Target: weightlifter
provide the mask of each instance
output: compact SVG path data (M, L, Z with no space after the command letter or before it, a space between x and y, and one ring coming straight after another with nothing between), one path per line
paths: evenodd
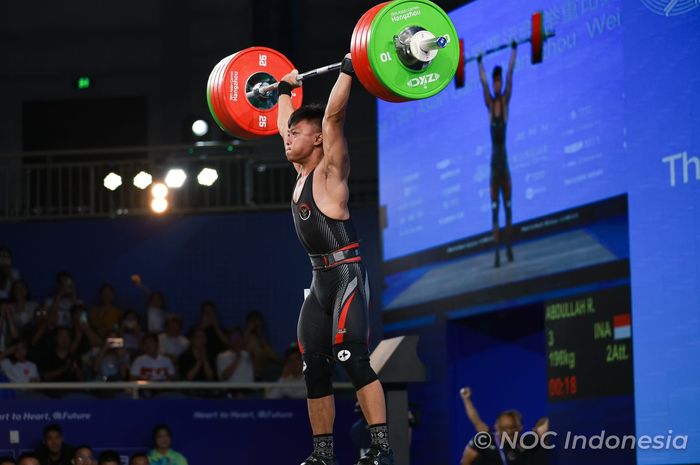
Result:
M494 67L492 75L493 83L493 96L490 91L481 55L477 58L485 103L489 114L490 130L492 145L490 184L493 234L495 245L495 254L494 267L500 267L500 239L499 216L499 201L502 194L505 213L506 226L505 233L506 251L508 261L513 261L512 242L512 187L506 148L506 130L508 118L509 104L512 92L512 81L517 49L517 44L514 40L511 44L512 50L506 80L505 90L503 90L502 69L499 65Z
M344 124L354 71L349 53L343 60L339 76L330 94L327 106L306 105L294 111L291 99L292 90L299 86L296 69L283 77L278 88L278 128L284 143L286 157L298 173L291 206L295 228L299 239L309 255L314 272L309 293L302 306L297 326L298 341L302 356L307 389L309 417L313 434L313 452L301 465L337 465L333 445L333 427L335 412L332 382L335 361L340 362L357 391L357 397L371 432L371 448L359 461L358 465L393 465L393 454L389 446L384 391L370 364L368 347L369 329L368 301L370 296L368 277L361 257L358 239L348 210L350 161L344 131Z

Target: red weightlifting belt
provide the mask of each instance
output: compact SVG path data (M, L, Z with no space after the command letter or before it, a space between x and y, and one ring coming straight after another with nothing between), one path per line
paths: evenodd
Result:
M354 242L327 254L309 255L312 265L314 270L326 270L337 266L341 264L360 262L362 259L359 250L359 242Z

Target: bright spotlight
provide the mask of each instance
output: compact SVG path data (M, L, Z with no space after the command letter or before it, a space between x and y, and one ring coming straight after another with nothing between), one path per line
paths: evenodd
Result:
M163 198L154 198L151 202L151 207L152 211L158 214L164 213L168 208L168 203L167 199Z
M202 120L196 120L192 125L192 131L195 136L200 137L205 136L208 132L208 125L206 121Z
M179 169L173 169L169 170L165 178L166 185L170 188L181 188L186 180L187 176L184 170L177 168Z
M154 199L165 199L166 196L167 198L168 192L168 188L165 184L161 183L155 183L151 188L151 193Z
M152 176L148 173L144 171L140 171L133 179L134 186L142 190L151 185L152 181Z
M209 168L205 168L198 174L197 179L199 184L205 186L210 186L214 184L218 178L218 172L214 169Z
M111 171L104 179L103 183L104 187L112 191L116 190L120 186L122 185L122 177Z

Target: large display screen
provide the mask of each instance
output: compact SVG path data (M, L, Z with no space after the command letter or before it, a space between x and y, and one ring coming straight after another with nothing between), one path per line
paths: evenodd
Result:
M506 150L512 185L512 214L514 223L626 193L622 29L621 0L591 2L544 0L537 3L509 0L497 3L478 1L452 12L451 16L465 44L465 55L470 56L516 37L529 36L532 9L543 10L546 29L557 34L545 43L543 64L530 65L530 44L518 47L506 128ZM378 107L380 167L380 203L385 209L386 227L383 231L384 259L389 260L490 230L492 221L490 190L492 146L489 117L476 62L466 64L466 83L462 89L451 86L434 98L397 105L380 101ZM505 78L510 55L510 48L483 58L492 94L492 69L500 64ZM504 207L500 206L502 225Z

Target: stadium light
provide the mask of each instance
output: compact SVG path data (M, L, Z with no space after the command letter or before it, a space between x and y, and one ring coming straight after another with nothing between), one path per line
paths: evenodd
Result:
M165 184L170 188L179 188L183 186L187 178L187 176L184 170L177 168L169 170L165 178Z
M117 173L111 172L104 178L103 183L104 187L112 191L116 190L120 186L122 185L122 178Z
M169 205L167 199L163 198L154 198L151 202L151 207L152 211L158 214L162 214L163 213L167 210Z
M192 132L195 136L200 137L201 137L205 136L208 132L208 124L206 121L199 119L201 120L196 120L192 125Z
M148 173L144 171L140 171L133 179L134 186L142 190L148 187L152 182L152 176Z
M199 184L207 187L211 186L215 183L218 178L218 174L216 170L211 168L205 168L200 171L197 178Z
M168 193L168 188L165 184L161 183L156 183L152 185L151 190L151 195L155 198L159 198L164 199L167 197Z

